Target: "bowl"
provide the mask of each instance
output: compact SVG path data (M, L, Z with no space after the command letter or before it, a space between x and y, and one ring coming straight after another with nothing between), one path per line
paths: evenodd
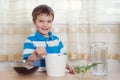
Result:
M19 61L15 62L17 61L14 61L10 62L10 64L11 68L12 67L14 71L20 75L24 75L31 74L37 71L39 67L39 63L37 62L29 62Z

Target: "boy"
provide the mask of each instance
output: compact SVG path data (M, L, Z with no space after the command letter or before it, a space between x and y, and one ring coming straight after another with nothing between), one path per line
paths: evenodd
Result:
M54 19L54 13L53 8L52 10L49 6L45 5L40 5L35 8L34 9L32 13L33 22L36 28L36 32L32 35L27 37L27 38L24 44L23 59L29 61L33 61L33 62L37 61L37 56L41 55L52 54L52 53L57 54L61 53L65 54L66 53L64 49L63 43L61 42L57 36L53 35L51 31L52 25L52 23ZM71 72L69 73L74 73L74 71L72 67L67 63L66 68ZM40 67L46 67L45 66L44 56L40 61ZM42 68L40 69L43 70Z

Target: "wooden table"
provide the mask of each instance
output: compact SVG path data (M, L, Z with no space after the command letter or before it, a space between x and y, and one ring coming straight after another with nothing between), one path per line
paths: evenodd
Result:
M61 77L51 77L47 76L47 75L44 71L44 73L37 72L33 74L29 75L19 76L16 72L12 71L10 72L0 72L0 80L76 80L75 77L75 75L67 73L66 74L65 76ZM91 77L87 79L84 80L120 80L120 72L118 73L113 73L109 74L106 76L92 76L91 74Z

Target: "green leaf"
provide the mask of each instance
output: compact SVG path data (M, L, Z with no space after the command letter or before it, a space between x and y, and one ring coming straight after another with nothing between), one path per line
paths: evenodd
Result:
M102 63L93 63L90 65L88 65L88 69L89 68L99 65L97 64L104 64Z
M80 67L78 66L74 66L74 69L76 73L80 73Z

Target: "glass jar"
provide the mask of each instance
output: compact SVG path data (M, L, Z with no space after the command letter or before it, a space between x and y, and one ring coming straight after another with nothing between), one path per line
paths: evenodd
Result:
M105 42L96 42L92 44L90 48L90 56L92 63L101 63L96 65L98 66L93 67L92 70L93 75L106 75L107 73L107 47Z

